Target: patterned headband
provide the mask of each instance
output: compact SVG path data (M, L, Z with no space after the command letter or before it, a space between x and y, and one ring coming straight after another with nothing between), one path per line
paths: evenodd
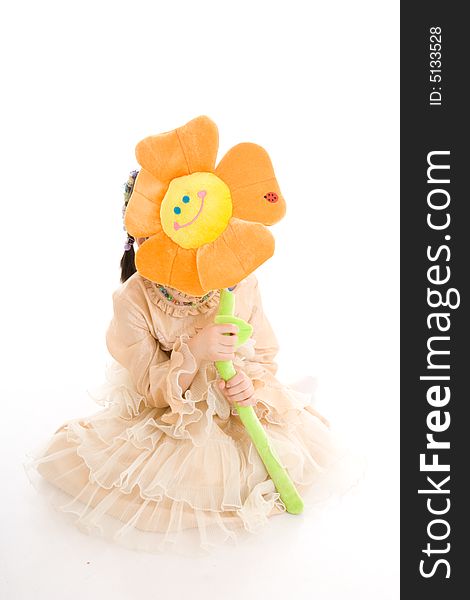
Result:
M133 169L130 173L127 181L123 184L124 194L124 203L122 209L122 218L124 222L124 220L126 209L134 187L135 181L139 171ZM132 248L135 241L135 238L126 232L127 236L126 241L124 244L124 250L128 251ZM123 230L126 231L124 224L123 226Z

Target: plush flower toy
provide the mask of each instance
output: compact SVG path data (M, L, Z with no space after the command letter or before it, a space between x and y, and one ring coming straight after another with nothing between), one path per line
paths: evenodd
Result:
M135 258L136 268L143 277L191 295L201 296L212 290L220 289L220 301L215 323L233 323L239 327L237 345L245 343L252 333L252 326L234 315L234 296L228 288L233 287L274 254L274 238L266 226L278 222L285 215L285 202L276 180L270 158L265 150L256 144L242 143L234 146L215 167L218 148L218 131L215 123L204 115L173 131L144 138L136 147L136 159L141 166L125 211L124 226L131 236L148 238L138 249ZM234 405L289 513L297 514L303 511L303 502L287 472L278 459L252 406ZM226 381L236 374L231 361L216 361L216 367L221 377Z

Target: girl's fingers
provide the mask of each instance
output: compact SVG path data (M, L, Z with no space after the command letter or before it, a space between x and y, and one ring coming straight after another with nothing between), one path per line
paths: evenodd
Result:
M235 385L231 385L227 386L227 393L231 396L233 396L242 392L250 388L252 384L249 380L245 379L244 379Z
M219 334L237 334L239 330L238 326L235 325L231 323L226 323L228 324L219 324L215 326ZM230 336L226 336L224 337L228 337Z
M225 347L229 347L234 348L237 342L237 338L234 336L223 336L222 339L218 340L218 345Z
M218 352L224 353L225 352L232 352L235 350L234 346L227 346L220 344L218 344L214 349Z
M226 382L228 388L232 387L236 385L242 381L246 379L244 374L242 371L238 372L231 378Z
M234 349L232 349L228 347L220 347L215 349L215 353L221 355L230 355L234 357L235 356Z
M254 406L256 403L256 401L254 397L250 397L252 398L247 399L244 401L239 401L236 403L240 406Z
M245 391L233 395L229 393L230 401L233 402L243 402L247 400L253 396L250 392L249 397L246 390L243 390Z
M228 361L232 360L232 362L235 358L235 353L217 353L213 359L215 361Z

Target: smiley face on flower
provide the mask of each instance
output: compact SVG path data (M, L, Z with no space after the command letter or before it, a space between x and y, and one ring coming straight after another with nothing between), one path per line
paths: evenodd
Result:
M125 225L128 232L135 237L149 237L139 248L136 255L136 267L141 275L153 281L170 286L188 294L200 296L211 290L232 286L238 283L272 255L274 251L274 239L266 227L280 220L285 215L285 203L274 175L272 164L265 150L259 146L249 143L238 144L227 153L215 168L218 145L217 126L208 117L198 117L182 127L166 133L145 138L136 146L136 156L141 167L125 212Z
M232 202L229 187L213 173L194 173L189 175L177 178L171 181L167 192L161 204L160 215L163 231L176 243L185 249L197 248L218 238L226 228L232 215Z

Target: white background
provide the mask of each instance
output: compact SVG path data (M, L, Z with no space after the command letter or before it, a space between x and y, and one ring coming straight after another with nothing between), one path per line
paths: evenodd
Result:
M0 595L8 600L106 598L241 598L398 599L398 16L398 2L242 1L142 2L43 2L13 2L3 9L1 51L4 63L1 122L2 168L2 349L1 512L2 522ZM269 151L288 206L286 218L272 229L277 243L275 256L258 270L265 309L281 343L279 379L286 382L307 375L318 377L318 406L368 461L367 475L359 490L321 518L280 516L263 536L239 550L224 548L211 558L196 560L133 553L78 532L40 504L20 465L26 453L45 441L64 420L100 411L86 391L102 381L108 357L103 337L111 316L111 293L119 284L119 264L124 238L121 221L122 185L136 164L133 149L140 138L178 127L199 114L208 114L220 127L220 156L233 145L244 140L259 143Z

